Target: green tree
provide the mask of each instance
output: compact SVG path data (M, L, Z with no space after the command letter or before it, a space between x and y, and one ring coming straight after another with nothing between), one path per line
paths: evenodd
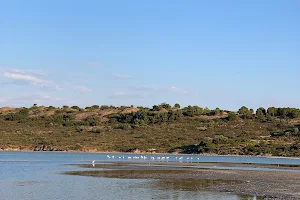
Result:
M249 113L249 109L245 106L243 106L238 110L238 114L243 115L247 115Z
M300 113L299 109L293 109L291 112L291 117L294 118L299 118L300 117Z
M164 103L163 102L160 106L165 109L168 110L170 110L172 108L170 104Z
M155 111L160 111L161 109L162 108L158 105L153 105L153 106L152 110Z
M251 108L250 110L249 108L249 113L252 115L254 112L255 111Z
M179 109L181 108L180 104L176 103L174 106L174 108Z
M272 116L276 116L277 114L277 109L274 107L270 107L267 109L267 113Z
M214 111L214 115L218 115L217 116L221 114L221 112L220 108L216 108Z
M266 113L266 110L263 108L261 107L257 109L256 114L257 118L261 120L265 117Z
M99 109L99 105L94 105L90 107L93 109Z
M103 105L99 108L102 110L110 109L109 108L109 106L107 105Z
M239 117L235 114L237 113L231 112L229 112L228 116L228 120L231 121L236 121L238 118Z
M79 111L81 109L77 106L72 106L71 108Z

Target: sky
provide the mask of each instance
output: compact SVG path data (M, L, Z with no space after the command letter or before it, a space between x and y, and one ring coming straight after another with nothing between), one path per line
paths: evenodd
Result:
M231 0L191 0L187 1L173 0L159 0L143 1L137 0L117 1L87 0L83 1L71 0L3 0L0 5L0 106L23 107L35 104L50 106L77 105L83 107L90 105L128 105L153 107L152 105L166 102L172 104L178 103L182 106L195 105L212 109L217 107L229 110L237 110L243 105L252 108L275 106L280 107L300 107L300 0L253 0L249 1Z

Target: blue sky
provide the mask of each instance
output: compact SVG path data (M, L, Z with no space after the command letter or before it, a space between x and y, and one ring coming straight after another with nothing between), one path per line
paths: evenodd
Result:
M29 0L9 0L0 2L0 106L31 106L32 104L61 106L66 105L76 105L83 106L96 104L101 105L138 105L149 106L164 102L173 104L178 102L182 105L197 105L204 107L236 110L243 105L253 108L273 106L284 107L300 107L300 95L298 88L300 84L300 0L255 0L249 1L229 0L191 1L167 0L139 1L135 0L121 1L97 1L53 0L49 1Z

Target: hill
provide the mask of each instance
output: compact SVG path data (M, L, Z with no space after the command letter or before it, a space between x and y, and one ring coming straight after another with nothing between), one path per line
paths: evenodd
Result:
M181 109L179 103L172 107L168 104L164 103L160 105L155 105L151 108L136 107L93 106L84 108L64 106L62 108L39 106L35 105L29 108L0 108L0 148L4 150L57 151L113 152L189 153L204 154L211 154L258 155L289 156L300 156L300 135L299 131L300 117L300 109L292 108L260 108L255 111L244 106L240 108L237 113L219 109L211 110L197 106L189 106Z

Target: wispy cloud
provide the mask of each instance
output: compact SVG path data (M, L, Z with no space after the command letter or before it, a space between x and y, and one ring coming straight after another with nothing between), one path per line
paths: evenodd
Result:
M169 88L166 88L169 92L179 94L186 95L190 94L190 92L186 90L179 88L178 88L174 86L173 86Z
M39 87L47 87L57 89L61 89L58 85L51 81L44 79L43 75L44 77L47 74L41 71L31 70L7 69L0 69L0 78L2 83L9 84L25 85L27 84Z
M91 89L85 86L73 86L72 89L76 91L82 92L83 93L91 91Z
M125 74L116 74L112 75L114 78L121 79L131 79L132 77L132 76Z

